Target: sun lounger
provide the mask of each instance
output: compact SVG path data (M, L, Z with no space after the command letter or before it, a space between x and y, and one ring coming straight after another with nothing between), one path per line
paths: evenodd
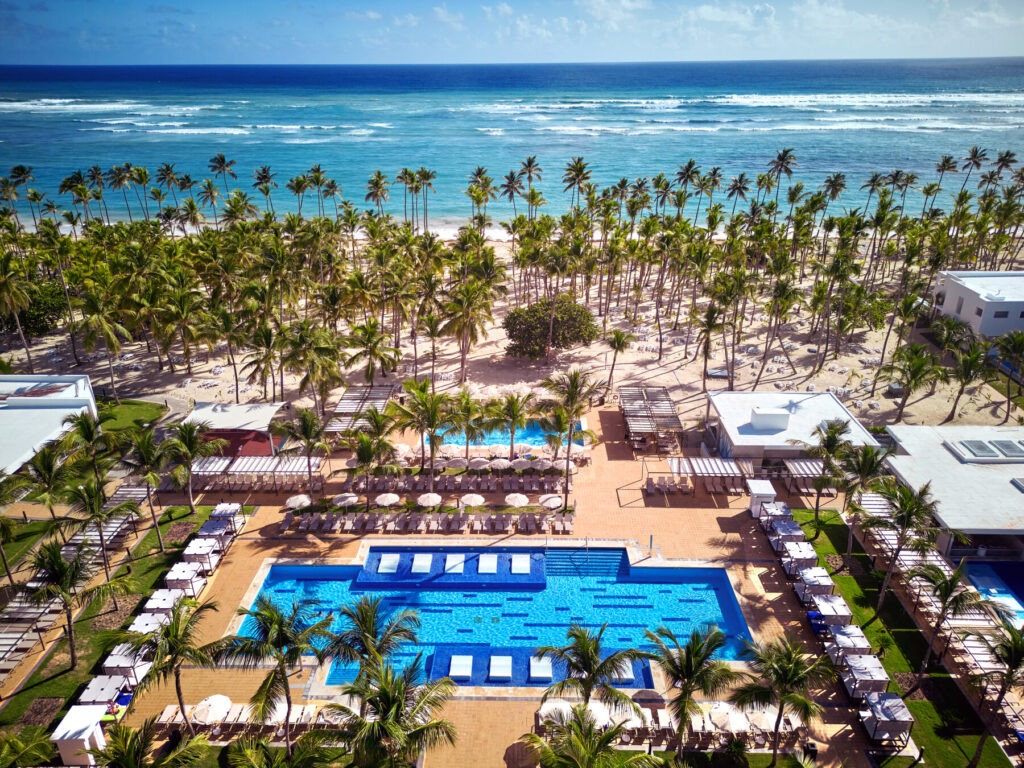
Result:
M528 554L513 554L511 557L511 573L518 575L525 575L530 573L531 567L531 556Z
M497 574L497 555L492 553L485 553L478 556L478 573L483 574Z
M491 656L490 660L489 679L497 681L511 681L512 677L512 656L500 655L502 656Z
M529 673L529 680L534 681L548 682L553 679L552 662L549 657L532 656L530 660Z
M290 527L292 523L294 518L294 514L288 511L284 516L278 530L278 534L284 534Z
M400 555L397 553L385 553L381 555L377 572L379 573L392 574L397 572L400 559Z
M462 553L451 553L446 556L446 561L444 571L446 573L463 573L464 567L465 555Z
M453 680L469 680L472 675L472 669L473 657L468 655L453 655L450 660L449 677Z
M432 564L433 555L429 553L418 553L414 555L413 562L411 569L411 573L417 573L421 574L430 572Z

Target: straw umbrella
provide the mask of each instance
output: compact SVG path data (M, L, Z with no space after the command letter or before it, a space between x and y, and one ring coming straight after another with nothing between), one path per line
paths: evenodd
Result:
M531 469L542 472L549 470L555 465L549 459L541 458L540 459L536 459L531 462Z
M511 463L508 459L502 458L497 458L489 461L489 469L501 472L511 468Z
M514 470L521 471L529 469L532 467L532 461L528 459L523 458L519 458L511 462L511 466Z
M447 468L454 469L462 469L466 468L469 464L464 457L458 457L447 460Z

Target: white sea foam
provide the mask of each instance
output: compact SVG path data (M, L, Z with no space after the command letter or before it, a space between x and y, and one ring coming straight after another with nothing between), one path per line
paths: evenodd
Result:
M119 100L108 102L97 102L75 99L57 99L46 98L40 99L17 101L0 101L0 112L14 113L18 112L41 113L49 112L56 113L70 113L83 112L87 113L112 112L121 112L152 107L151 105L131 100Z
M947 104L987 106L1010 106L1024 108L1024 92L973 93L969 92L924 94L880 93L851 93L835 94L825 93L803 94L735 94L709 98L708 102L720 105L731 105L747 107L818 108L884 108L935 107Z
M228 127L194 127L190 128L179 128L157 129L148 132L155 134L182 135L249 135L251 132L242 128Z
M505 129L496 127L477 127L475 130L486 135L491 136L501 136L505 134Z
M369 129L359 128L361 129L355 129L348 131L348 135L353 136L368 136L373 135L376 131Z
M375 128L389 129L393 128L393 124L385 122L372 122L368 124L369 126Z

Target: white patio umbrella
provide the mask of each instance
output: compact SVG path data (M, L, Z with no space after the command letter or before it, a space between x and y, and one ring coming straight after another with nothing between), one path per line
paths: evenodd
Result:
M402 443L397 443L392 446L398 456L403 456L407 454L411 451L411 447L409 445Z
M494 445L489 447L488 454L494 458L501 457L507 455L507 447L499 445Z
M482 495L470 493L462 496L459 501L463 507L479 506L485 504L485 499Z
M444 470L448 465L448 461L442 458L435 457L434 464L434 469L437 471ZM429 460L423 465L429 470Z
M574 456L579 455L585 452L585 447L574 443L568 446L569 455Z
M470 469L476 470L480 470L488 468L491 463L487 458L477 457L470 460L468 465Z
M291 509L295 510L311 506L312 502L311 498L305 494L298 494L287 499L285 506Z
M389 507L399 502L400 498L396 493L385 493L378 495L375 499L375 504L379 506Z
M511 462L511 467L518 471L530 469L532 465L532 461L528 459L523 458L519 458Z
M563 496L556 494L547 494L540 497L539 504L544 507L551 510L560 509L563 505Z
M750 724L762 731L773 732L778 715L778 708L772 704L767 707L762 709L751 710L747 714Z
M453 444L445 444L440 447L439 451L442 455L449 456L455 456L462 452L464 446Z
M493 470L502 471L509 469L511 466L511 462L505 458L495 458L489 462L489 469Z
M436 507L440 505L442 501L441 495L434 493L426 493L421 495L417 499L417 504L422 507Z
M200 701L196 706L192 714L192 719L196 722L202 724L213 724L221 722L227 715L231 708L232 704L231 699L224 695L220 694L216 694L207 697Z
M613 724L611 713L605 704L596 700L592 700L587 704L587 708L594 719L595 723L598 727Z
M546 471L550 469L554 466L551 460L544 458L540 458L532 461L531 464L531 468L537 471Z
M469 463L464 457L458 457L447 460L447 468L458 469L466 468Z
M519 443L514 445L514 452L518 454L527 454L531 452L534 448L533 446L526 444Z
M529 501L528 497L526 495L518 493L513 493L505 496L505 504L511 507L522 507L528 505Z
M540 707L538 711L538 716L542 721L550 719L558 719L565 720L571 717L572 713L572 705L567 701L563 699L552 698L544 702Z
M732 733L740 733L748 730L750 723L746 715L733 705L726 702L718 702L708 710L709 719L718 729Z
M336 506L346 507L353 506L358 503L359 499L358 495L354 493L343 493L336 496L332 500L332 504Z

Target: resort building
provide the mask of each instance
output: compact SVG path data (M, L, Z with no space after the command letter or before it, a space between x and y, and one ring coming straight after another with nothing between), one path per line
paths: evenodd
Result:
M940 551L955 560L965 556L980 557L1021 558L1024 554L1024 427L978 426L920 426L894 425L886 428L896 444L895 453L888 460L892 473L903 483L916 489L930 482L932 496L937 502L937 517L940 525L969 536L969 543L957 542L947 535L939 544Z
M221 454L226 457L251 456L274 456L276 452L270 426L277 413L286 404L282 402L229 404L212 403L196 403L192 412L184 419L184 423L205 423L209 429L207 434L210 439L223 439L228 443Z
M705 421L706 446L716 451L722 457L749 461L755 470L782 462L807 457L806 445L814 443L813 431L826 422L838 419L849 423L849 432L846 437L854 446L867 445L878 446L877 442L835 395L829 392L749 392L721 391L708 394Z
M994 338L1014 330L1024 329L1024 271L941 271L938 275L935 291L935 304L937 311L943 315L954 317L970 326L976 334L983 337Z
M13 474L44 445L59 438L69 430L64 419L86 411L97 417L96 403L89 377L85 375L19 375L0 375L0 474Z

